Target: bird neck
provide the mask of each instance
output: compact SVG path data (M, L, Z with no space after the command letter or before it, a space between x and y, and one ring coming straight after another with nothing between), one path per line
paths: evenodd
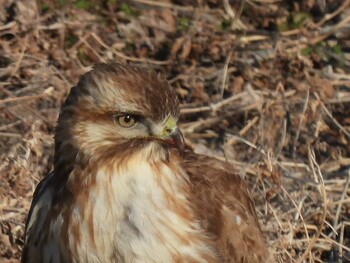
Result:
M91 186L88 194L81 188L81 197L76 199L84 202L85 212L89 210L89 216L82 215L82 219L93 232L94 240L88 241L94 244L111 244L111 247L104 247L106 255L113 252L128 262L177 262L174 258L181 261L185 258L192 262L216 262L208 237L203 232L191 208L188 198L190 190L188 178L180 166L180 161L177 156L168 155L167 149L162 149L157 145L149 144L137 153L127 157L110 159L108 163L101 163L96 171L94 180L90 180ZM90 227L92 221L94 227Z

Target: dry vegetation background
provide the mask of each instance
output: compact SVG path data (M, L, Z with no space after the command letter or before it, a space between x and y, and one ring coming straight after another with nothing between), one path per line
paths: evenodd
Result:
M122 1L112 0L87 0L27 1L0 0L0 262L18 262L23 242L24 222L36 184L52 167L53 145L53 133L60 105L81 74L89 69L93 63L111 60L146 64L164 74L176 89L182 102L182 130L198 151L231 161L249 182L256 202L259 217L271 250L277 262L350 262L350 74L350 1L324 0L291 1L265 0L230 1L226 0L175 0L171 1L139 0Z

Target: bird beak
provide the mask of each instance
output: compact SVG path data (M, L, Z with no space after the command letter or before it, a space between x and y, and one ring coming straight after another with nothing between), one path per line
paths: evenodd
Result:
M176 146L180 151L181 152L183 152L185 147L185 143L183 135L178 127L177 127L174 132L171 133L169 137L165 140L168 144Z
M165 124L164 127L162 134L159 137L169 145L177 147L180 151L181 152L183 152L185 147L185 143L183 135L180 130L177 126L176 121L172 118L170 117Z

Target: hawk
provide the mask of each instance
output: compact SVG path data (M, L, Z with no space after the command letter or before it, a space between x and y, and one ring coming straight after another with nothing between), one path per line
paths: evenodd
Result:
M268 251L257 218L254 205L246 184L230 164L210 157L200 155L189 150L177 125L179 113L179 103L175 90L157 72L137 66L115 63L97 64L90 72L83 75L76 86L72 88L61 109L55 134L54 170L45 177L36 188L26 224L22 262L29 263L52 262L165 262L268 262Z

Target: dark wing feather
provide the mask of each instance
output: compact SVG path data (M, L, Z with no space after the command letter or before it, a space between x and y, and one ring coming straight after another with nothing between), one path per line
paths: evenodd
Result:
M30 255L28 253L29 246L33 246L34 243L37 243L37 240L33 240L34 238L38 238L38 234L34 232L39 230L36 229L37 223L31 221L37 221L38 213L41 213L45 215L48 213L51 206L51 201L46 202L42 202L38 208L38 203L44 192L48 190L48 185L50 185L52 180L54 176L53 171L43 178L37 186L33 195L33 199L31 205L26 222L25 233L24 241L25 241L23 249L21 261L22 263L33 262L41 262L40 258L39 253L35 253ZM33 214L35 209L36 211L34 216ZM37 250L40 251L39 247ZM35 218L34 220L33 215Z
M268 251L259 224L256 214L254 203L249 193L248 186L229 163L223 162L211 157L199 155L187 151L184 157L183 166L189 176L191 183L191 201L194 211L204 227L214 238L218 249L224 258L224 262L269 262L268 255Z
M61 211L61 206L57 207L60 209L54 209L58 203L57 200L63 200L62 196L67 200L70 196L65 192L60 198L56 198L57 193L63 192L62 183L54 172L52 172L45 176L38 185L34 193L32 202L26 222L24 244L21 261L23 263L34 263L47 262L45 252L49 250L48 247L55 241L50 241L50 226L52 218L57 218L57 213ZM64 257L57 249L56 254L61 258L56 258L57 261ZM53 250L51 247L50 253L53 254L55 249L60 246L56 246Z

